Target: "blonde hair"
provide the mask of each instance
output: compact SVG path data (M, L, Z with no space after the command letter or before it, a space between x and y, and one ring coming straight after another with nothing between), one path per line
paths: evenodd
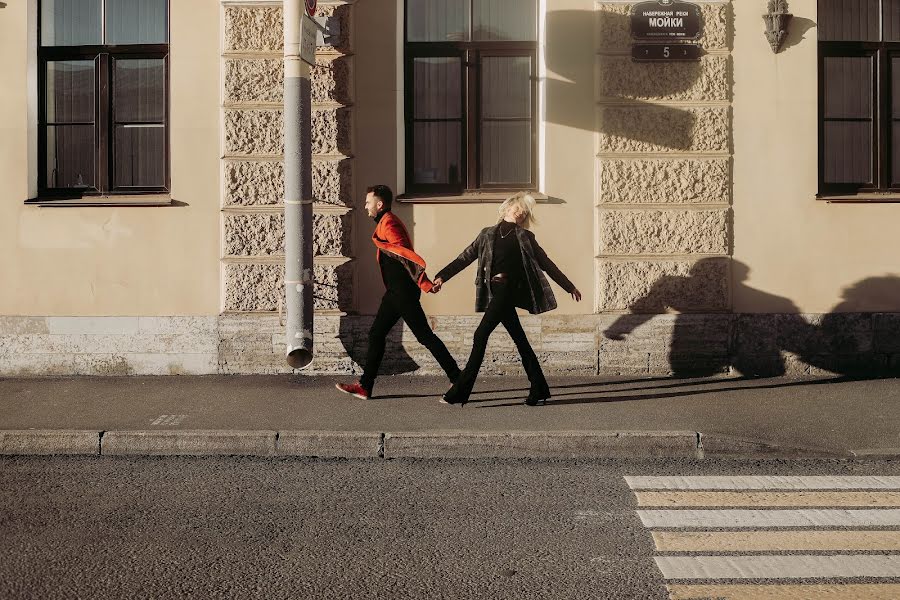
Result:
M498 209L498 223L502 222L509 208L516 205L524 209L526 215L523 224L524 229L529 229L533 224L537 222L534 213L534 209L536 202L533 196L527 192L518 192L501 203Z

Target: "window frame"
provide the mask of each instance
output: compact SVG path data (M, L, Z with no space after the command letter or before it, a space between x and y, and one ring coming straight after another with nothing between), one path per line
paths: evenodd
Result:
M38 106L37 138L38 146L38 198L76 198L96 196L124 196L166 194L171 190L170 89L170 65L171 3L167 0L165 24L167 43L143 44L98 44L67 46L42 46L42 0L39 0L37 30ZM120 58L164 60L164 112L163 116L164 142L164 186L115 186L115 108L113 100L115 60ZM94 78L94 186L89 188L48 187L47 174L47 138L48 134L47 105L48 62L67 60L93 60L95 65ZM106 40L106 20L101 23L101 37Z
M409 16L408 3L404 0L403 5L404 132L405 150L405 189L407 194L442 194L537 190L539 161L538 58L538 41L459 41L407 42ZM530 105L531 181L494 184L482 184L482 128L483 120L481 112L482 90L480 79L483 57L526 57L530 58ZM439 183L435 184L414 183L414 123L423 119L415 119L414 62L415 58L460 58L460 73L461 113L460 184Z

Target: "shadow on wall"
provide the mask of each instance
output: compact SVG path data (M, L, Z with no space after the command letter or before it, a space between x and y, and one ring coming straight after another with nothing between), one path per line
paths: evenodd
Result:
M595 28L603 21L603 31L615 33L618 37L609 43L617 50L631 49L630 19L628 15L599 10L595 11L548 11L546 19L546 122L602 134L611 138L610 143L620 147L629 140L676 151L690 150L697 118L695 113L675 107L652 105L649 99L678 97L693 88L704 73L701 62L659 63L633 63L629 55L604 55L599 58L601 73L596 73L594 62L597 58ZM620 107L609 106L601 110L599 120L596 99L597 92L607 101L628 100L634 105L624 110ZM636 111L634 107L647 106L647 111ZM595 84L603 90L596 92Z
M769 314L739 314L733 322L723 318L720 325L710 325L708 314L701 317L689 314L693 306L681 306L679 299L685 297L684 290L707 283L697 275L711 259L705 259L698 262L687 276L667 276L656 281L648 293L629 307L633 314L620 316L603 334L611 340L623 340L638 327L669 309L684 311L676 316L668 356L673 375L677 377L709 376L729 372L729 366L744 376L767 377L785 375L788 370L784 353L794 354L801 362L829 372L857 377L886 373L896 369L889 358L897 344L892 339L896 333L888 322L876 328L873 320L880 317L879 313L857 311L895 310L900 293L900 277L892 275L867 278L845 289L842 302L829 313L807 320L791 300L746 286L749 267L738 261L732 261L732 289L753 302L775 307Z
M788 34L779 52L779 53L799 44L805 40L805 34L816 27L816 22L805 18L801 18L794 16L790 21L788 25Z

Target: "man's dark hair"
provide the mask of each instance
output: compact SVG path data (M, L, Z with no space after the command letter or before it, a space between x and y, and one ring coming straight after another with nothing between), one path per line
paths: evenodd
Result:
M393 194L391 189L387 186L382 184L370 186L367 189L367 194L371 193L383 203L385 209L390 209L393 201Z

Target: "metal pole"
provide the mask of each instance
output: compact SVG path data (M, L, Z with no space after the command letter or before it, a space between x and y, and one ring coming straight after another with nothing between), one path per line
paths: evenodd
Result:
M303 0L284 0L284 101L285 249L285 288L287 315L286 336L286 361L292 368L303 368L310 364L313 357L313 290L311 150L311 91L309 66L300 58L301 28Z

